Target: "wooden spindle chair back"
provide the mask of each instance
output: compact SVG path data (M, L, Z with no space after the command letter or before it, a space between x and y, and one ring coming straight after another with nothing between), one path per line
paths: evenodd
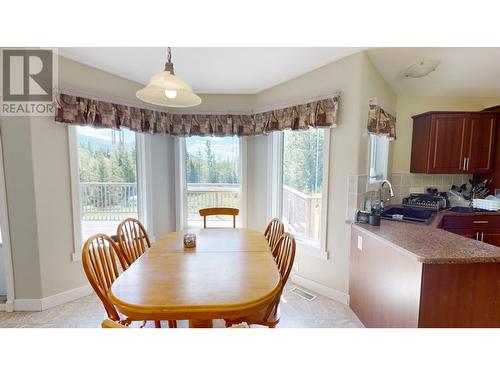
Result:
M204 228L207 228L207 217L209 216L224 215L233 216L233 228L236 228L236 217L239 213L239 209L235 208L221 207L216 207L212 208L208 208L200 209L199 212L200 216L202 216L204 221Z
M296 244L294 236L287 232L280 237L273 250L273 254L276 254L275 259L280 276L280 289L272 303L269 306L265 316L266 321L270 315L277 310L280 302L282 293L292 269L296 250Z
M226 327L230 327L234 324L245 322L249 325L254 324L264 325L273 328L279 323L279 306L282 293L290 274L293 264L295 256L296 246L294 237L289 233L284 233L278 240L274 248L276 255L275 260L279 272L280 278L279 288L277 293L267 307L260 311L244 317L240 317L236 319L225 319Z
M113 283L123 271L127 268L127 264L115 242L108 236L104 234L96 234L88 239L83 246L82 253L82 261L85 273L92 287L103 304L109 318L115 321L120 321L120 316L115 307L109 299L109 292Z
M284 232L284 225L279 218L273 218L269 223L264 233L274 257L276 258L276 254L274 252L275 246L278 241L283 234Z
M141 222L134 218L127 218L119 224L117 231L117 240L120 250L121 250L126 261L129 266L147 250L151 245L150 240L145 228Z

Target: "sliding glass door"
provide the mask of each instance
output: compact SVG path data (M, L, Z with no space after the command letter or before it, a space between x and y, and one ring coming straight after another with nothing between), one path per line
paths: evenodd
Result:
M237 137L204 137L195 136L184 139L184 216L184 225L188 227L203 227L203 221L198 212L200 208L217 207L225 207L242 208L241 159L241 140ZM225 227L232 226L232 218L225 216L216 216L208 219L210 226Z

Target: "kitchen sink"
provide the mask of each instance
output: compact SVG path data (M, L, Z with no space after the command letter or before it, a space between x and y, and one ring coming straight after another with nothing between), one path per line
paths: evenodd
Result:
M392 206L394 207L389 207L384 210L381 215L382 219L398 221L429 224L435 216L436 211L428 209L415 208L401 207L396 207Z

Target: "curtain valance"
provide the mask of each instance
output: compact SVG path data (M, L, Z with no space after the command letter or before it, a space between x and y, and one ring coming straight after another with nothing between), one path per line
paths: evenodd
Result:
M177 136L245 136L266 134L270 132L288 129L297 130L304 130L310 127L323 128L335 127L337 123L338 101L338 95L294 106L252 114L198 114L163 112L81 97L62 93L58 93L56 97L57 110L55 117L55 122L77 125L88 125L101 128L119 129L123 127L134 131L146 133L162 133Z
M374 134L387 136L394 139L396 138L396 117L388 111L380 106L376 99L371 99L369 104L368 121L367 128L368 132Z

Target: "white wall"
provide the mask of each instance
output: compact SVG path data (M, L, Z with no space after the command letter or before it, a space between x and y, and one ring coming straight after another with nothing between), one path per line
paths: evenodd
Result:
M151 168L151 183L150 190L151 194L150 199L152 204L150 206L153 211L151 216L153 223L148 225L148 229L153 235L156 240L170 232L175 231L176 227L175 212L176 214L175 193L175 166L174 143L174 138L168 135L145 135L148 140L145 144L151 148L145 152L150 152Z
M268 207L272 203L268 201L268 170L271 159L271 155L269 155L269 144L272 140L272 136L263 136L247 137L247 160L248 158L247 168L247 226L260 231L264 231L269 221L268 212Z
M41 298L42 292L41 281L40 258L38 243L38 228L36 212L35 191L33 168L33 154L31 145L32 129L30 118L24 117L3 117L1 127L1 132L3 148L4 168L12 255L15 283L15 294L17 298L29 299L34 298Z

